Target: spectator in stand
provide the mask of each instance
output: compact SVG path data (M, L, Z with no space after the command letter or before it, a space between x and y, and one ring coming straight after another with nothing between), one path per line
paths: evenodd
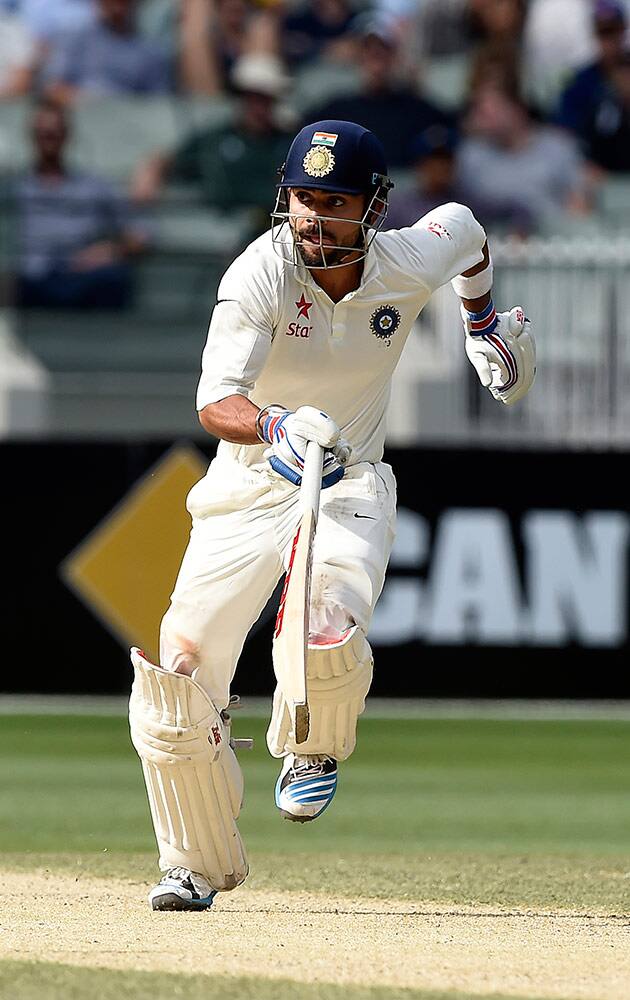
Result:
M454 128L434 124L423 132L412 142L414 161L413 187L407 188L396 187L390 196L386 228L397 229L411 226L428 212L442 204L456 202L467 204L484 227L494 226L524 236L532 230L532 221L530 215L524 207L516 203L504 202L494 199L488 201L478 197L463 186L457 175L457 160L458 136Z
M469 52L474 41L474 33L473 16L475 3L480 0L423 0L417 12L408 41L415 59L419 61L428 58L457 55L462 56Z
M314 59L344 57L348 51L347 40L354 13L347 0L311 0L305 8L288 14L283 21L281 42L282 52L288 63L299 68Z
M181 0L180 59L180 82L183 90L191 94L213 96L232 89L232 71L237 60L243 55L254 52L278 55L280 46L279 34L280 8L265 8L247 0Z
M232 70L232 84L239 96L235 120L229 124L192 134L173 154L159 154L140 166L132 186L133 196L140 202L152 201L157 197L166 181L177 180L195 186L207 204L223 210L249 208L253 210L253 226L259 230L269 226L269 191L273 186L277 171L284 161L290 137L276 124L275 115L278 100L286 91L289 81L279 61L270 55L252 53L241 57Z
M523 31L525 21L526 7L525 0L476 0L469 5L472 24L473 35L481 42L495 42L505 44L511 44L519 41Z
M172 87L167 57L160 47L140 35L135 26L136 0L98 0L99 19L93 24L69 33L55 42L44 70L47 96L60 103L70 103L78 96L110 95L114 94L147 95L167 92Z
M419 95L400 78L401 39L395 23L391 18L382 15L378 17L359 18L355 25L359 47L358 61L363 83L358 94L334 98L323 107L308 110L307 121L332 119L353 121L375 133L384 145L388 163L393 168L407 167L411 162L409 135L420 132L434 124L451 125L451 120L446 113Z
M582 131L583 147L584 153L590 163L601 170L615 173L630 172L630 51L625 51L608 70L608 85L591 114Z
M418 8L421 4L421 0L374 0L373 6L376 12L392 15L401 22L407 23L414 17L417 12Z
M65 34L79 30L95 23L97 19L97 0L14 0L15 5L29 30L39 42L47 43Z
M520 67L525 7L525 0L423 0L415 20L406 32L406 43L412 65L419 67L420 79L426 78L436 100L455 110L466 101L466 78L480 51L495 51L505 60L512 58L516 67Z
M481 83L463 122L468 134L460 148L458 158L458 181L471 195L489 206L515 205L530 217L537 229L552 225L565 212L584 214L587 210L583 164L574 141L565 133L535 121L519 95L500 88L494 83Z
M592 0L529 0L523 39L523 65L527 74L525 91L527 98L546 114L553 113L560 95L570 76L577 68L593 58L595 50L592 26Z
M14 0L1 0L0 5L0 99L10 99L21 96L30 90L32 82L37 50L36 43L26 24L18 12Z
M68 169L65 162L65 149L70 135L66 114L62 108L45 100L36 107L32 121L34 155L32 171L16 180L14 189L18 248L16 283L16 302L21 307L95 308L121 308L129 303L132 288L129 258L141 252L148 243L146 230L132 216L124 200L100 177L74 172Z
M507 42L500 44L495 41L489 41L480 45L475 51L474 56L469 67L468 82L466 93L467 103L473 98L480 86L490 84L509 93L520 93L521 85L520 60L521 52L516 44Z
M511 44L518 43L523 30L525 15L525 0L422 0L412 25L412 45L418 60L443 56L464 56L470 54L477 44L494 41Z
M583 137L586 128L590 127L596 111L608 91L611 72L616 67L624 49L624 42L627 26L627 15L624 6L616 0L595 0L593 15L593 24L597 45L597 59L578 70L561 97L556 117L557 123Z

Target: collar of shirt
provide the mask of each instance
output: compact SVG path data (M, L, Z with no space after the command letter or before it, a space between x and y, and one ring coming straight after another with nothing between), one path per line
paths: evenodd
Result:
M363 272L359 286L347 295L353 296L360 291L380 274L380 269L374 245L374 240L372 240L367 252L364 262ZM314 288L322 292L321 287L310 272L302 262L296 265L288 265L294 267L294 275L297 281L307 287Z

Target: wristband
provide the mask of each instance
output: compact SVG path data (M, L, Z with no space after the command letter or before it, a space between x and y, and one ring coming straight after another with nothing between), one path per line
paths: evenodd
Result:
M488 266L477 274L472 276L458 275L451 280L451 284L455 292L460 298L469 299L473 299L478 298L490 291L493 283L493 268L492 259L490 258Z
M481 312L472 312L465 310L470 326L470 335L477 337L481 337L492 333L496 327L498 322L497 316L494 304L492 298L488 304Z
M260 441L271 444L273 439L273 434L279 419L290 411L279 404L268 404L260 409L256 415L255 422L256 432Z

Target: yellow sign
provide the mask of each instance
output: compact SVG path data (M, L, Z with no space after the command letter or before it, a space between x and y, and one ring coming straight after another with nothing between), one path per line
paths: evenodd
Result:
M139 480L122 500L61 565L61 574L66 583L116 637L127 646L138 645L157 663L159 623L166 609L188 538L191 522L185 507L186 492L205 474L208 462L195 447L178 444Z

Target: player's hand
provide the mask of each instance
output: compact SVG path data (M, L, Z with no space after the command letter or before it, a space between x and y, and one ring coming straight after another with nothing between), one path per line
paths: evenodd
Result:
M331 417L314 407L304 405L293 412L274 405L264 412L260 427L263 439L271 445L264 454L274 470L296 485L301 485L307 441L314 441L324 448L322 488L332 486L342 478L351 453L351 447L345 439L341 438L339 428Z
M516 306L509 311L497 314L497 324L492 333L479 336L472 335L469 315L462 305L461 311L466 334L465 343L466 353L477 373L482 385L488 388L494 397L507 405L511 405L524 397L533 384L536 373L536 350L530 322L525 316L522 307Z

